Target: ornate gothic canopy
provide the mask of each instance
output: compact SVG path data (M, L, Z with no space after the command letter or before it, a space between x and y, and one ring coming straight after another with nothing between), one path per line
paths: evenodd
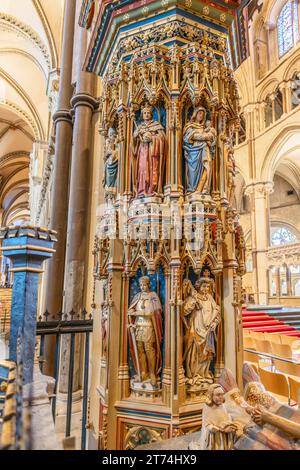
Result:
M245 20L248 14L244 6L247 1L240 1L228 0L227 2L219 1L210 2L206 0L202 1L184 0L144 0L134 1L130 0L108 1L102 1L95 16L96 8L99 4L93 0L86 0L83 4L80 20L80 24L88 28L93 24L93 32L86 60L86 67L88 71L103 75L112 56L120 54L120 44L123 38L127 39L125 50L130 51L130 42L139 42L141 46L157 42L157 38L153 36L145 38L147 31L153 24L153 16L158 27L174 21L181 22L190 25L195 34L195 38L177 28L171 28L166 32L165 43L175 42L181 46L194 40L200 42L201 38L197 37L197 27L204 29L209 33L213 33L220 37L228 37L232 68L236 68L247 56L247 42L245 28Z

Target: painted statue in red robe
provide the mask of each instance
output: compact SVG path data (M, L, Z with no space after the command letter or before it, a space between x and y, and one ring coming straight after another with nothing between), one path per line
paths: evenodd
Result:
M161 194L162 192L164 172L166 156L166 135L163 126L157 121L153 120L152 107L147 104L142 110L142 115L143 121L137 127L133 135L133 143L132 147L133 159L133 169L135 192L136 197L151 196Z

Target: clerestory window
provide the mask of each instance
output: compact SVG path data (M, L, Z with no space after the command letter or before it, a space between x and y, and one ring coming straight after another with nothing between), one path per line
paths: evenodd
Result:
M277 23L278 35L278 39L279 57L283 56L287 52L292 48L299 38L298 10L298 4L297 0L288 0L285 4L281 10L278 19Z

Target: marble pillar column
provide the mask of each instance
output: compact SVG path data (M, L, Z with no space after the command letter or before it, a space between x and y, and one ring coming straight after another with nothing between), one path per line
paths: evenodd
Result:
M66 241L69 194L68 190L69 184L70 163L72 144L72 117L70 111L70 101L73 93L72 78L73 52L75 20L76 4L75 0L66 0L64 19L62 53L58 109L53 118L55 125L55 150L53 184L51 196L51 211L50 226L58 232L59 242L56 252L48 266L45 293L45 308L51 314L57 314L62 310L63 296ZM45 366L44 370L46 375L54 375L55 337L45 338Z
M14 280L12 296L11 321L9 347L9 360L17 362L18 356L18 342L20 339L20 357L23 361L23 378L25 384L32 382L33 376L36 336L36 328L39 282L39 277L42 272L43 262L47 259L51 258L55 251L53 247L56 240L56 232L35 228L29 225L26 225L18 227L1 229L0 237L3 241L2 246L2 250L6 256L12 261L12 268L11 270L14 274Z
M276 268L276 296L278 300L279 301L280 301L281 291L281 284L280 271L280 267Z
M279 89L282 94L283 104L283 114L286 114L288 111L287 94L287 87L285 82L284 82L279 85Z
M86 307L84 294L85 290L86 268L88 256L89 238L89 224L91 197L91 181L93 162L93 138L94 130L93 121L94 111L98 108L98 103L94 97L96 85L96 76L82 70L82 65L85 57L87 45L87 30L81 28L79 32L79 46L76 77L76 92L71 101L74 114L74 124L72 158L70 181L68 227L68 233L66 254L64 311L68 313L73 310L77 313ZM68 368L69 340L67 337L62 347L62 354L63 360L61 366L60 391L64 393L67 391L68 379ZM79 388L79 365L75 369L74 391ZM77 358L79 361L79 351L80 345L76 344Z
M252 251L254 272L254 288L255 302L262 305L268 304L269 288L267 253L270 242L269 238L270 226L270 219L269 196L273 189L273 182L258 182L250 184L246 189L244 194L250 197L251 211L252 247Z
M292 284L291 271L289 266L287 264L286 267L286 273L287 291L287 296L292 296Z

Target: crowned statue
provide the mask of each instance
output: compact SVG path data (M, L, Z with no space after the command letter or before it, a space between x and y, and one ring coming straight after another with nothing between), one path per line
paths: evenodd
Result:
M146 104L142 110L142 122L136 128L133 135L133 143L132 147L133 161L133 170L135 191L136 197L149 196L157 195L162 193L164 170L166 158L166 135L163 126L157 121L153 119L153 110L151 106Z
M183 321L185 326L184 349L184 360L187 383L189 390L196 391L204 383L208 384L213 382L213 375L209 368L215 355L216 329L221 320L220 309L211 294L212 290L211 283L212 279L208 279L205 277L197 281L194 288L190 280L186 280L184 284L185 296L183 307Z
M115 128L110 128L108 132L108 136L106 140L105 146L104 159L105 163L104 174L103 185L105 189L106 193L114 193L117 185L118 167L119 164L118 151L116 143L117 136Z
M192 193L196 191L202 193L210 193L211 185L212 165L214 154L214 149L216 141L216 133L215 129L211 127L210 122L206 120L207 113L205 107L196 107L190 120L184 128L183 137L184 154L186 163L186 176L187 192Z
M128 310L129 326L129 338L130 348L134 366L136 372L136 376L133 382L141 384L142 383L148 382L153 389L158 387L159 376L162 366L162 359L161 346L163 335L162 306L159 298L156 292L150 291L150 278L146 276L140 277L140 286L141 292L135 296Z

